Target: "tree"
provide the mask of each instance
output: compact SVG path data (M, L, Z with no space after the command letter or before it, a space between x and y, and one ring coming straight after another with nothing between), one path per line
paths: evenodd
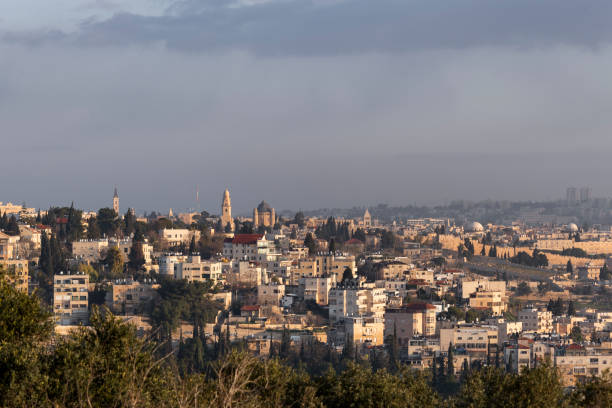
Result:
M523 281L518 286L516 292L518 296L525 296L530 294L531 293L531 289L527 283Z
M156 386L163 382L165 376L160 363L153 355L154 346L138 339L135 332L135 327L121 323L107 309L103 314L94 306L91 315L91 328L82 328L56 346L56 349L50 358L49 364L52 369L48 397L51 401L48 406L61 406L67 401L73 402L76 406L88 406L87 400L94 406L104 407L117 406L149 406L158 405L165 392Z
M16 217L12 214L7 224L4 229L6 234L14 236L19 235L19 226L18 226Z
M393 249L395 246L396 241L396 237L394 233L391 231L386 230L382 232L381 243L381 247L384 249Z
M108 268L109 276L111 279L116 278L122 276L123 270L123 259L118 247L110 247L107 251L106 255L103 262Z
M334 253L336 252L336 244L335 239L331 238L329 242L329 252Z
M118 224L118 216L116 212L111 208L101 208L98 212L96 219L98 227L101 233L107 236L111 236L115 235L117 230Z
M353 273L350 267L345 267L344 272L343 270L342 282L348 281L353 279Z
M448 351L447 356L448 354L447 373L447 382L454 382L455 378L454 373L454 361L453 348L452 343L449 343Z
M293 223L298 225L299 228L303 228L305 224L305 217L303 212L299 211L295 214L293 221Z
M495 407L541 407L552 408L562 406L565 398L563 386L559 374L556 369L544 364L532 369L525 369L519 375L507 374L501 370L493 367L489 367L478 370L474 370L463 384L459 393L454 401L456 408L472 407L476 408Z
M99 227L97 221L96 217L90 217L87 221L87 239L97 239L101 238L101 232Z
M49 313L42 306L38 298L18 291L9 284L4 276L0 276L0 406L29 406L34 401L42 399L44 379L43 364L40 357L41 343L49 341L52 331L52 324Z
M566 272L570 274L573 274L573 265L570 259L569 261L568 259L566 267Z
M480 254L481 256L485 256L486 254L485 246L483 243L482 248Z
M146 262L144 255L143 248L143 242L134 240L131 247L130 251L128 255L128 265L130 269L134 271L138 271L142 269Z
M576 313L575 306L573 300L570 300L567 311L567 316L574 316Z
M573 407L612 407L612 374L608 371L596 377L590 379L590 381L582 382L578 382L575 389L570 398L570 405Z
M569 338L575 343L580 343L584 341L584 337L581 330L579 326L573 326L570 333Z
M306 236L304 242L304 246L308 248L309 252L309 254L313 255L316 251L316 243L312 235L313 234L309 232Z
M358 228L353 235L353 239L357 239L365 243L366 240L366 236L364 230L360 228Z
M605 261L601 269L600 270L600 280L606 281L612 279L612 275L608 269L607 264Z
M129 236L133 233L135 232L136 226L136 221L137 223L136 217L133 210L132 209L128 209L125 214L123 219L124 223L123 222L125 236Z
M561 316L564 314L565 310L564 304L563 300L559 297L558 298L554 303L552 312L554 316Z
M196 245L195 238L195 234L193 234L190 241L188 252L192 255L196 252Z

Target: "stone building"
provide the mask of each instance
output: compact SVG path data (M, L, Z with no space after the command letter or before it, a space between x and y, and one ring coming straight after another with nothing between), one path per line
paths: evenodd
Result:
M263 201L253 210L253 222L254 228L263 227L274 227L276 222L276 218L275 209L270 206L267 202Z

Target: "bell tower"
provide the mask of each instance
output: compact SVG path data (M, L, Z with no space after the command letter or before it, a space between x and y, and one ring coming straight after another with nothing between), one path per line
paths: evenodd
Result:
M228 189L226 189L223 196L221 212L221 222L224 228L229 224L232 231L234 230L234 224L231 211L231 201L230 194Z
M113 204L113 209L118 216L119 214L119 198L116 186L114 189Z

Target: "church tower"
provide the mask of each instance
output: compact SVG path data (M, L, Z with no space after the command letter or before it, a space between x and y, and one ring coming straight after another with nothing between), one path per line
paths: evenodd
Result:
M372 222L371 215L368 209L366 207L366 209L363 216L363 226L364 228L368 228L372 227Z
M234 229L234 224L231 212L231 203L230 194L228 189L226 189L223 196L222 206L221 213L221 223L224 229L229 223L232 232Z
M119 198L116 186L114 190L113 203L113 209L118 216L119 214Z

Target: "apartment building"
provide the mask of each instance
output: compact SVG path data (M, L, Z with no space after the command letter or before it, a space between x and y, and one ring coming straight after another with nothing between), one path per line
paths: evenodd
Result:
M0 231L0 260L8 260L14 258L15 244L10 236Z
M189 244L193 238L197 242L200 238L200 231L196 230L182 229L170 229L164 228L159 231L159 237L162 244L168 247L172 247L177 246L182 244L189 245Z
M494 316L500 316L507 310L507 306L504 300L504 293L497 291L488 291L480 289L470 295L469 300L469 304L470 308L479 309L487 309L491 310Z
M340 255L329 253L315 255L308 258L299 260L297 268L292 272L291 284L299 284L299 278L322 276L331 276L339 283L342 279L344 271L347 267L354 273L356 269L355 257L351 255Z
M434 336L436 333L436 307L427 303L410 303L410 304L395 308L386 308L384 315L385 329L385 337L396 335L400 345L407 346L409 342L413 337L428 336Z
M523 331L540 333L541 334L548 334L553 332L553 321L552 312L543 309L531 308L524 308L519 313L518 320L523 324Z
M405 278L405 275L409 269L410 269L414 266L398 261L384 261L378 263L374 265L368 277L369 279L374 281L379 280L400 280Z
M342 318L342 323L344 327L345 342L350 341L358 347L367 346L380 346L384 344L384 322L382 318L373 316L352 316Z
M89 277L87 274L78 272L72 273L64 274L62 273L54 275L53 282L53 308L54 314L57 324L62 325L70 325L87 324L89 319L88 298Z
M309 277L301 278L299 286L303 295L305 301L311 300L322 306L328 305L329 301L329 291L336 286L336 280L331 277L320 277Z
M84 240L74 241L72 244L72 257L78 260L89 263L94 263L99 262L101 258L103 253L108 249L109 244L108 239L101 239L97 240Z
M224 266L226 276L226 280L230 285L234 285L253 288L263 283L268 283L268 276L266 270L254 262L246 261L234 261Z
M246 260L256 262L266 262L271 260L275 260L277 256L274 252L273 243L267 240L263 234L237 234L232 238L225 239L223 249L223 255L225 258L237 260Z
M285 294L285 285L269 282L271 283L261 284L257 286L257 303L261 306L280 306L281 300Z
M131 315L136 313L139 307L143 306L154 298L157 289L160 285L149 279L140 282L129 279L122 279L110 282L110 288L107 292L105 302L111 311L116 314L127 315Z
M183 279L189 282L193 282L197 281L201 282L208 281L215 283L222 278L222 262L202 260L199 255L189 255L184 261L175 263L174 266L174 277L179 280Z
M343 317L373 315L377 317L383 317L387 297L383 288L376 288L374 284L364 284L353 281L349 283L338 285L330 290L329 295L329 319L332 324L339 322Z
M124 262L128 262L129 258L129 254L131 250L134 241L130 238L126 239L120 239L122 240L110 239L109 242L109 248L114 247L118 248ZM142 250L145 262L145 265L151 265L152 261L153 246L151 245L145 240L145 242L142 242Z
M6 280L19 291L24 293L28 293L29 275L29 268L28 261L21 259L13 259L9 260L0 260L0 270L4 271Z
M469 299L470 295L478 291L493 291L500 292L505 295L506 291L506 281L495 281L484 279L475 280L471 280L467 278L462 278L459 282L457 287L458 291L458 295L461 299L465 300Z
M491 346L497 347L498 343L498 328L495 326L486 326L461 326L449 328L444 328L440 329L440 346L441 350L447 350L451 343L455 348L464 350L473 356L482 359L486 357Z

